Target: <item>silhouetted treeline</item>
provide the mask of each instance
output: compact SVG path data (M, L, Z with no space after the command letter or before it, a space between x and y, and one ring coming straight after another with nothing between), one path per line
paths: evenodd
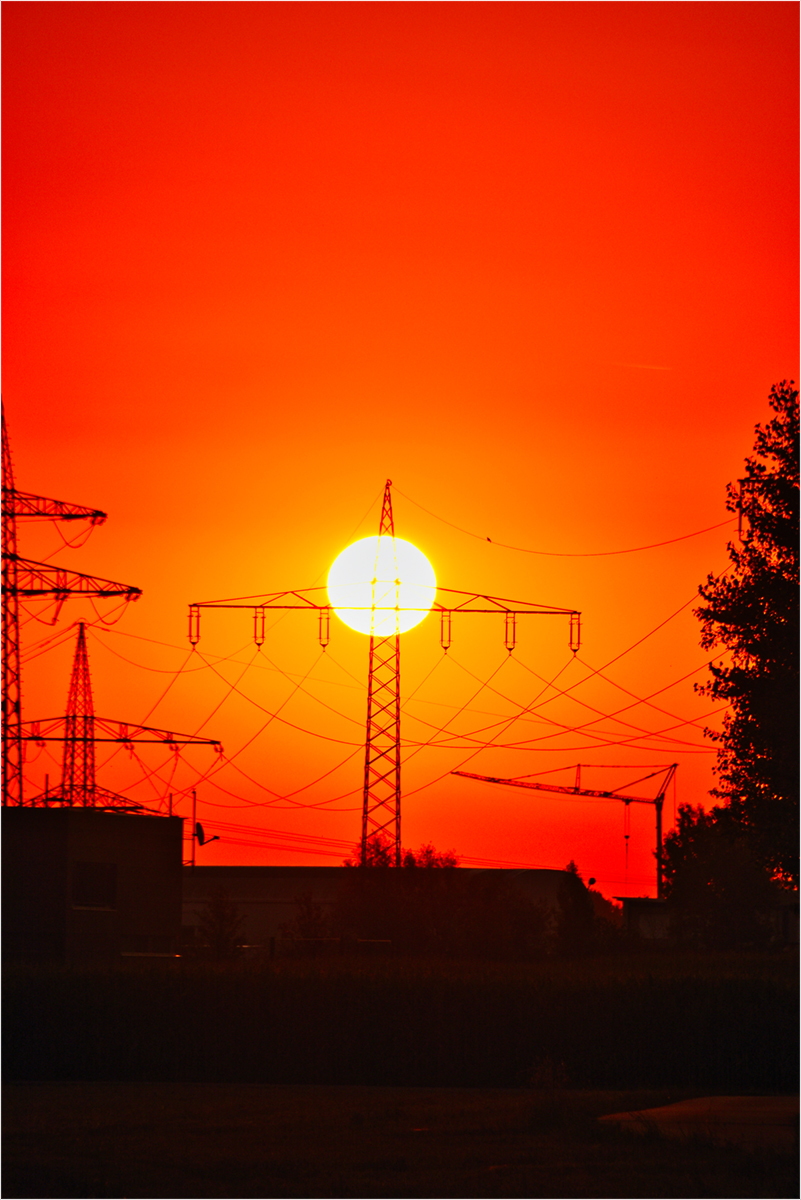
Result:
M496 958L534 957L546 954L552 925L547 909L521 894L511 881L500 875L472 876L451 865L436 869L407 864L399 870L377 867L352 869L345 876L332 923L340 933L363 939L390 939L394 952L455 957L474 956Z
M294 915L282 924L280 933L271 946L246 948L251 957L367 952L407 956L535 961L548 957L573 957L626 948L618 910L598 893L585 888L578 877L567 877L559 891L558 905L539 904L523 893L512 875L497 871L474 875L454 868L448 871L370 870L345 873L336 905L323 905L311 891L297 896ZM201 910L195 939L183 948L185 958L222 962L240 959L245 953L242 911L227 891L216 891Z
M664 869L672 938L681 945L719 951L741 947L764 948L781 938L777 919L781 914L781 902L792 897L777 881L771 880L769 872L755 854L753 843L729 808L714 807L708 814L699 806L680 805L676 829L667 834L664 850Z
M460 869L454 852L440 852L431 844L403 852L400 869L393 866L393 851L386 839L377 836L368 842L366 860L363 864L360 846L347 861L338 898L333 910L324 909L311 893L297 897L297 914L283 926L284 936L296 940L299 952L307 951L306 943L338 942L343 952L355 944L385 945L393 954L471 958L537 960L550 955L571 956L592 953L612 945L616 910L598 894L587 891L573 862L569 864L558 893L549 904L529 897L515 871L468 872ZM596 905L609 911L598 917Z

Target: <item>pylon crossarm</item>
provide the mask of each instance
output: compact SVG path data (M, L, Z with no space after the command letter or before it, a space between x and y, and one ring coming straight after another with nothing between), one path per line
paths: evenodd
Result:
M4 487L3 494L3 515L11 515L22 518L41 518L70 521L89 519L93 525L101 524L108 518L105 512L85 506L48 498Z
M437 592L438 598L432 607L432 611L444 612L503 613L514 613L518 615L578 615L578 610L545 605L532 602L501 598L494 596L438 587ZM453 598L453 603L439 599L440 596Z
M220 742L214 739L208 739L193 735L176 734L169 731L110 720L93 716L94 731L93 740L97 742L128 743L155 743L169 746L180 745L210 745L222 749ZM63 716L54 718L22 722L22 740L38 742L53 741L65 741L68 717Z
M234 598L192 603L189 608L232 608L253 609L257 608L276 609L305 609L314 610L330 607L329 601L317 603L313 596L328 594L324 585L305 589L296 589L269 594L261 594Z
M23 597L80 595L98 597L122 597L129 601L138 599L142 592L138 587L119 583L93 576L17 557L16 562L17 575L16 594Z
M494 613L513 612L518 615L568 615L578 614L578 610L457 590L437 586L437 598L432 606L403 606L404 611L416 612L420 611ZM308 609L317 610L332 607L325 586L209 601L193 602L190 608L230 608L253 609L260 608L280 610ZM396 605L367 605L363 606L347 605L348 611L365 611L388 612L395 611ZM452 603L439 599L440 596L454 599Z

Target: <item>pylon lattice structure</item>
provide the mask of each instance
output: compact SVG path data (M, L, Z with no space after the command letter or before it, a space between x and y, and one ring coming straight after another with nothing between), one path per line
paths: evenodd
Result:
M2 635L3 669L2 714L3 724L3 755L2 802L22 804L22 743L20 735L21 715L21 686L19 640L19 613L16 522L16 516L13 502L14 488L13 472L4 414L2 419Z
M95 742L110 742L132 747L134 743L157 742L176 751L182 745L211 745L221 752L222 748L218 741L190 735L176 735L165 730L113 721L95 716L84 623L79 621L76 648L71 674L66 713L64 717L22 723L21 739L43 745L50 740L64 742L62 774L60 787L35 798L31 804L114 808L141 811L144 806L132 802L123 796L99 786L96 780Z
M62 604L69 596L78 594L94 597L118 596L132 601L141 595L141 589L22 558L17 553L17 517L64 521L89 520L93 526L106 520L106 513L92 508L16 490L4 412L2 418L2 586L3 686L2 691L3 733L3 755L2 804L23 805L22 692L20 662L19 601L21 597L31 598L53 596L57 601L56 620Z
M391 838L395 864L400 865L401 787L400 696L400 639L398 629L398 590L393 604L376 604L373 590L373 604L363 609L348 605L351 612L369 611L374 622L377 613L396 614L396 633L380 638L371 633L362 821L361 862L369 863L369 838L385 833ZM504 615L504 645L510 654L515 649L519 616L567 616L569 620L569 648L575 655L580 647L581 612L576 610L439 587L434 604L424 609L408 608L408 612L440 613L440 644L446 653L452 643L452 617L485 614ZM325 586L189 604L189 642L194 648L200 640L201 609L247 609L253 611L255 644L259 649L265 640L265 616L268 611L310 611L317 614L320 645L325 649L330 637L330 604ZM391 501L391 480L387 480L384 492L378 542L384 536L395 537Z
M399 866L401 858L401 781L400 728L400 678L399 581L396 562L395 595L395 632L385 636L370 635L366 733L361 846L362 862L367 862L369 838L388 834L395 866ZM379 547L381 538L388 537L394 541L394 524L390 492L391 480L385 486L379 530ZM375 575L371 584L374 611L376 583ZM370 628L375 625L374 613Z
M80 804L94 807L96 798L94 726L94 709L85 635L84 623L80 623L75 656L71 676L67 705L61 790L62 803L69 806Z

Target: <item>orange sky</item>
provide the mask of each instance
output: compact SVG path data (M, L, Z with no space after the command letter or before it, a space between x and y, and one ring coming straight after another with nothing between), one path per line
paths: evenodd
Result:
M426 552L442 585L583 610L583 650L570 662L566 620L531 618L509 658L499 618L455 622L453 648L444 659L433 619L403 637L404 845L430 840L471 860L562 866L571 858L609 894L653 894L653 809L633 808L629 861L625 867L622 804L569 800L450 778L452 768L571 782L576 761L588 786L619 786L647 772L645 764L679 762L677 801L704 802L715 755L700 733L712 704L692 691L705 674L692 604L635 648L629 649L689 601L708 572L724 569L730 526L640 554L563 557L653 544L725 521L725 484L739 475L773 382L797 375L798 7L794 4L459 4L16 4L3 6L4 234L4 397L19 488L106 509L110 518L82 550L59 550L53 561L142 587L144 595L113 627L90 630L89 649L98 714L222 739L229 764L197 786L201 820L222 839L198 852L203 862L335 863L359 835L368 639L333 621L330 650L321 658L311 617L287 615L255 654L248 614L207 613L197 654L187 662L186 603L322 583L335 556L352 538L377 532L383 481L394 479L396 531ZM90 605L70 601L54 630L32 619L23 627L25 719L64 712L76 619L97 620ZM188 750L178 764L143 748L140 763L119 751L98 779L146 803L188 789L217 764L207 749ZM503 732L504 748L479 749L488 725L521 711L561 669L558 686L572 689ZM20 553L40 559L61 545L56 528L21 527ZM30 751L28 791L59 777L59 756ZM448 722L453 744L422 747ZM55 632L65 636L44 654L34 644ZM502 549L487 539L551 555Z

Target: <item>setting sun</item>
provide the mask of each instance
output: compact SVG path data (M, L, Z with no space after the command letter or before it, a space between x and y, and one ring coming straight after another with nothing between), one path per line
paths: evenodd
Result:
M424 554L412 544L400 538L372 536L352 544L339 555L332 566L328 578L328 593L335 612L350 627L360 632L382 636L408 631L422 621L434 602L436 587L434 571Z

